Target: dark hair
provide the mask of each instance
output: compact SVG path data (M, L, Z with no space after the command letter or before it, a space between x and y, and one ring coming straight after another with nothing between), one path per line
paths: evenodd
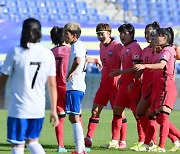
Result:
M107 31L111 33L112 29L110 25L106 23L99 23L96 27L96 33L100 31Z
M51 30L50 32L52 43L57 46L62 46L64 42L64 35L63 28L62 27L54 26Z
M24 48L28 48L27 44L28 42L32 43L36 43L41 41L40 40L42 36L41 29L41 25L39 21L33 18L29 18L25 20L24 20L22 28L22 30L20 42L20 46Z
M133 25L129 23L126 23L122 25L118 28L119 33L121 33L126 30L128 31L131 36L132 34L132 39L134 39L135 31L135 29Z
M174 33L172 28L170 27L166 28L159 28L156 30L156 34L159 36L167 36L167 41L168 45L172 46L174 41Z
M155 30L159 28L160 28L160 26L158 22L156 21L154 21L154 22L147 25L146 24L145 30L150 27L153 27L151 28Z

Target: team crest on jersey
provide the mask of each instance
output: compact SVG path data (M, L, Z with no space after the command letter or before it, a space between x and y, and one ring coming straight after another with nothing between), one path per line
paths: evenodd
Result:
M112 56L113 55L113 51L111 50L109 50L108 53L109 56Z
M126 54L128 54L130 50L128 47L126 50Z
M134 59L139 59L139 55L134 55Z

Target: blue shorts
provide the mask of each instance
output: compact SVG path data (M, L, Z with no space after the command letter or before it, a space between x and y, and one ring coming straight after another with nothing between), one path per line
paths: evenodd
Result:
M81 110L81 104L84 94L84 92L76 90L67 90L66 93L66 112L67 114L71 114L80 115L81 113L80 114Z
M7 124L7 141L13 144L25 144L25 140L30 139L35 139L40 137L40 134L42 127L44 119L45 118L33 119L24 119L18 118L8 117Z

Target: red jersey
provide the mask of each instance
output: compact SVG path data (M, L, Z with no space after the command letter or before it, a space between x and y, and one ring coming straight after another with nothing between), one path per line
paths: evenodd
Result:
M133 67L133 61L141 61L142 54L142 50L139 44L135 41L133 41L133 42L127 45L128 46L123 46L123 48L121 52L121 56L122 68L124 70L129 69ZM124 74L122 74L122 85L123 85L127 86L132 80L134 76L135 72L134 73Z
M142 92L146 91L148 87L150 82L152 82L153 70L149 69L144 69L143 75L142 88ZM148 46L149 47L144 48L142 54L142 60L143 64L152 64L153 58L154 55L153 50L152 48Z
M108 46L104 46L104 44L100 43L100 59L102 63L102 73L100 86L106 91L109 92L116 92L117 90L117 81L119 77L120 76L114 77L109 77L109 73L113 72L115 68L116 69L119 69L121 64L120 55L120 53L122 49L122 45L118 42L115 40L113 40Z
M66 77L68 64L70 52L70 48L67 46L59 46L61 47L56 47L52 49L51 49L55 57L56 61L56 77L57 87L58 91L65 91L66 89Z
M164 47L160 52L155 54L153 59L153 63L158 63L162 60L165 60L167 63L164 68L165 69L154 70L154 78L153 83L155 83L160 89L158 90L166 90L167 86L170 86L175 84L174 77L175 79L175 68L176 56L176 52L174 48L175 47Z

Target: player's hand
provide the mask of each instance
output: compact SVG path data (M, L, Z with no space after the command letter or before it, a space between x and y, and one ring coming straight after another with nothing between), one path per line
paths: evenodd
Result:
M119 69L114 69L114 71L110 73L109 74L110 77L115 77L121 74L121 70Z
M146 68L144 64L137 64L134 66L134 70L138 71Z
M69 81L70 79L71 77L72 79L73 73L67 75L66 81Z
M59 121L59 120L58 116L56 112L51 112L50 115L50 123L52 123L53 127L56 127L58 125Z

